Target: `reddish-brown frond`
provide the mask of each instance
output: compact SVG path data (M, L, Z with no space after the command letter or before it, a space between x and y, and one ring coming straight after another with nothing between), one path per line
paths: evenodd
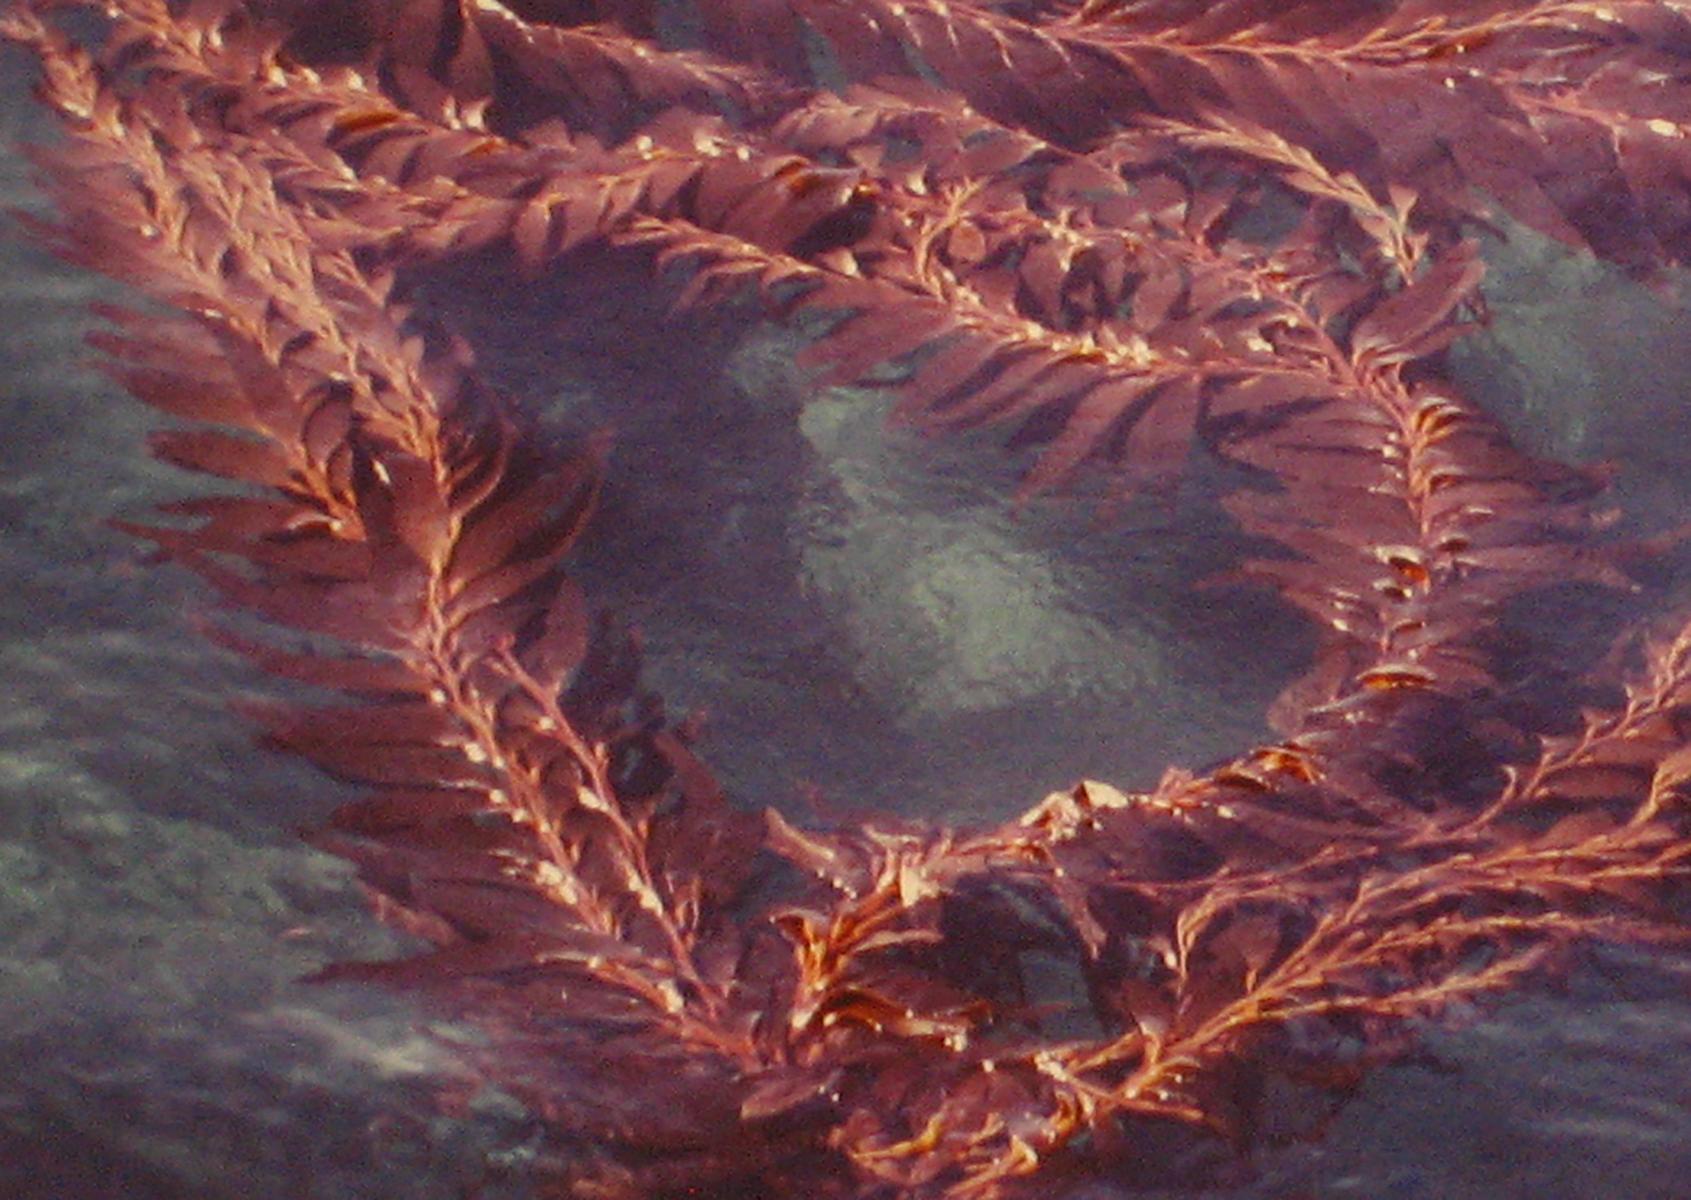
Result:
M111 306L95 343L111 376L171 420L150 439L157 457L220 483L124 528L200 576L227 611L206 634L310 694L244 706L266 741L361 789L312 839L355 865L386 918L431 946L423 955L324 972L428 992L488 1032L475 1060L573 1152L561 1186L577 1196L1006 1198L1175 1164L1181 1138L1247 1148L1282 1077L1336 1093L1408 1044L1415 1022L1515 988L1588 941L1683 941L1691 633L1648 644L1617 705L1543 730L1507 696L1497 628L1505 608L1546 585L1631 586L1600 538L1599 473L1531 458L1450 379L1444 352L1485 315L1479 230L1491 207L1642 272L1685 261L1691 212L1681 5L1660 0L1003 3L927 0L497 0L354 4L40 0L15 6L0 33L34 52L65 142L36 156L59 219L24 224L70 261L122 280L172 316ZM727 801L682 723L640 686L641 639L592 605L566 571L599 499L608 435L551 438L486 384L455 330L411 307L442 267L474 254L514 290L579 265L590 244L673 270L683 305L753 292L772 314L826 317L803 359L827 382L887 386L900 424L933 433L1000 425L1025 460L1021 497L1094 488L1113 506L1176 486L1194 454L1224 459L1244 481L1225 506L1266 548L1238 569L1313 618L1324 640L1315 663L1271 713L1279 739L1135 794L1088 780L998 827L958 832L913 821L816 830Z

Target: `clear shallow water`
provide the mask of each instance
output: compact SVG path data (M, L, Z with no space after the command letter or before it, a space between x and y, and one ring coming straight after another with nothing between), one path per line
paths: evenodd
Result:
M400 999L297 982L326 961L392 953L398 944L370 920L342 864L301 847L294 834L334 805L338 790L298 764L257 751L229 703L271 687L194 636L184 618L209 603L188 578L142 565L132 544L100 524L196 486L141 449L152 417L78 363L86 302L114 291L12 240L0 245L0 569L0 1092L0 1195L27 1197L460 1197L485 1174L484 1155L521 1166L529 1132L519 1114L489 1097L468 1117L436 1117L431 1093L449 1078L451 1029L431 1026ZM676 705L710 710L712 759L741 798L802 808L812 787L828 811L895 810L959 819L997 817L1083 775L1144 784L1169 762L1198 766L1261 735L1261 713L1305 646L1296 626L1250 595L1190 588L1235 552L1200 490L1176 508L1098 530L1080 505L1042 505L1008 514L1009 466L986 444L920 441L885 429L881 398L812 391L791 363L792 337L730 313L663 327L638 276L605 272L564 282L546 304L489 309L474 334L552 421L618 428L613 486L582 567L592 594L626 609L647 630L654 680ZM1216 1194L1255 1198L1684 1197L1691 1160L1691 971L1616 951L1557 993L1528 994L1467 1029L1430 1038L1431 1061L1378 1074L1317 1144L1263 1154L1260 1179ZM1619 461L1619 501L1658 526L1686 510L1691 342L1674 307L1557 252L1526 248L1490 286L1498 321L1463 353L1463 371L1545 453ZM15 61L0 81L0 121L9 141L30 123ZM590 294L600 323L556 333L549 315ZM0 163L0 200L27 203L24 166Z

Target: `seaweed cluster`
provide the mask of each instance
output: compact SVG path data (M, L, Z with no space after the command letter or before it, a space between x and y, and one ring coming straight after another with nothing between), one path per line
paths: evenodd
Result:
M1408 1049L1418 1026L1558 969L1581 944L1683 939L1691 626L1634 639L1631 671L1593 680L1577 717L1528 694L1497 628L1507 606L1545 586L1625 587L1640 552L1608 536L1601 473L1533 458L1453 384L1444 351L1485 318L1478 233L1506 217L1654 279L1691 251L1691 16L1678 1L852 0L371 0L367 3L35 0L13 6L0 30L40 59L39 95L66 135L37 156L60 219L31 226L66 258L132 285L149 307L104 310L103 363L134 396L176 419L152 440L157 456L232 485L125 526L248 616L208 631L274 674L343 696L252 710L268 741L367 788L312 838L355 864L386 918L432 945L417 957L325 972L420 991L486 1029L478 1067L544 1117L558 1144L557 1193L585 1197L901 1196L975 1200L1192 1176ZM489 383L427 289L458 263L493 263L514 288L578 267L588 250L684 273L688 305L757 298L774 317L817 316L807 359L825 380L897 387L897 420L932 433L1000 425L1028 463L1019 495L1072 494L1110 510L1171 489L1197 452L1241 468L1227 511L1270 549L1238 568L1306 614L1322 637L1314 666L1274 706L1278 740L1137 794L1087 780L997 827L953 829L906 819L812 828L722 793L696 735L641 686L639 638L593 606L568 569L604 485L602 436L557 437Z

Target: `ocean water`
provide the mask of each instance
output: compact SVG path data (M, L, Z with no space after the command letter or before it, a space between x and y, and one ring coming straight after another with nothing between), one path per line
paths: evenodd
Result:
M0 1195L30 1200L263 1196L305 1200L519 1196L535 1132L517 1107L495 1095L444 1116L456 1030L381 992L300 982L324 963L396 953L400 943L371 920L345 866L297 840L345 794L301 764L257 749L231 705L276 689L192 631L212 600L183 572L153 567L106 522L205 486L148 458L143 442L155 419L86 365L87 303L123 295L11 236L0 248L0 880ZM606 502L580 563L590 593L639 622L651 647L650 676L674 707L708 713L708 755L739 800L800 813L898 812L957 821L996 819L1084 776L1143 786L1168 763L1199 767L1264 735L1262 713L1310 648L1299 622L1253 592L1194 588L1239 553L1201 479L1168 511L1136 512L1107 525L1079 504L1007 505L1013 469L987 438L929 442L887 427L884 396L815 387L792 361L799 336L731 309L665 321L660 285L607 261L584 260L534 299L467 272L433 299L462 319L498 378L559 427L613 426L618 440ZM1601 953L1563 985L1521 994L1457 1030L1430 1033L1424 1059L1374 1075L1318 1142L1263 1151L1252 1178L1209 1195L1248 1198L1683 1200L1691 1188L1691 962L1619 949ZM1683 305L1522 233L1492 254L1494 324L1456 355L1463 380L1542 453L1617 464L1616 502L1640 531L1666 527L1691 507L1691 332ZM0 130L6 145L41 133L15 57L0 72ZM1669 562L1629 619L1684 599L1685 572ZM32 206L26 162L0 157L0 203ZM1546 606L1542 637L1601 627L1614 610L1577 614Z

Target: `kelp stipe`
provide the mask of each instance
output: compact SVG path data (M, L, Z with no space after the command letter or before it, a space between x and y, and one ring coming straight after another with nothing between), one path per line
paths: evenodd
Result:
M388 917L434 944L425 956L328 972L426 991L488 1029L480 1067L543 1116L563 1147L562 1195L1048 1196L1074 1180L1151 1181L1194 1168L1193 1147L1246 1148L1261 1134L1276 1079L1336 1093L1409 1044L1415 1022L1516 987L1583 942L1681 940L1691 629L1649 641L1616 706L1584 713L1572 732L1536 729L1501 677L1494 632L1503 607L1547 583L1628 584L1602 534L1598 476L1528 457L1444 375L1441 352L1481 317L1483 194L1518 220L1650 275L1686 258L1688 98L1667 85L1691 25L1667 0L1465 4L910 3L728 0L694 8L677 49L667 6L639 3L37 4L14 7L3 29L42 62L41 94L68 134L41 162L62 220L36 230L66 256L180 311L173 321L113 309L99 344L113 373L140 399L191 423L156 436L157 455L241 486L128 527L279 633L214 632L277 675L344 692L341 705L255 710L267 739L369 789L314 838L356 864ZM935 432L1007 422L1033 456L1023 495L1102 484L1107 504L1170 485L1196 442L1257 476L1227 500L1240 525L1283 549L1240 567L1310 615L1325 637L1315 668L1275 708L1281 740L1135 795L1089 780L996 829L954 831L899 822L813 830L729 801L639 677L638 639L595 614L565 569L599 491L600 438L556 445L483 383L462 341L411 306L432 269L474 253L504 258L514 278L557 269L590 242L687 266L689 304L753 289L775 311L844 313L807 354L833 380L901 364L899 420ZM79 44L58 12L98 12L104 33ZM1060 963L1072 987L1042 995L1033 960ZM778 859L791 867L781 887L749 886Z

